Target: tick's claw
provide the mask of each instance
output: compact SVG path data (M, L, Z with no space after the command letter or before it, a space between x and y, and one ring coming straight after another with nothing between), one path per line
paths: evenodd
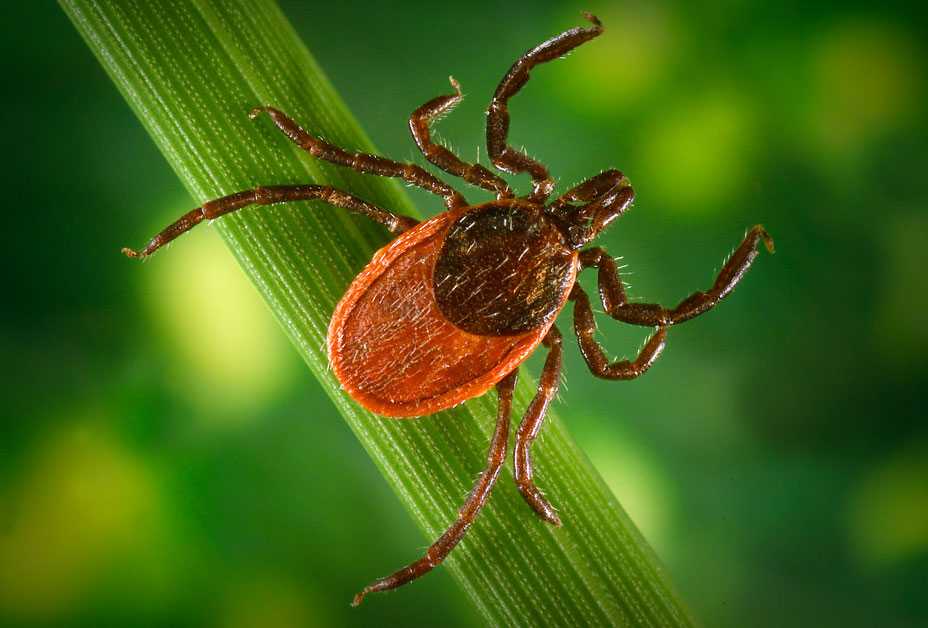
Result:
M351 606L356 607L360 605L367 593L371 592L367 586L365 589L355 595L352 601Z
M461 87L459 83L453 76L449 76L449 81L451 85L456 92L459 99L462 95Z
M262 113L268 110L268 107L264 106L258 106L253 108L249 111L248 116L252 120L253 120Z
M533 484L524 486L519 483L518 487L526 501L541 519L557 527L561 527L562 523L560 518L555 509L550 503Z
M764 242L767 249L770 254L775 253L775 248L774 241L770 235L765 232L764 235Z
M590 12L584 11L582 13L583 17L592 23L596 27L602 30L602 24L599 18Z
M773 239L762 225L758 225L754 228L760 233L760 235L763 240L765 247L770 254L775 254L775 248L774 241Z
M135 250L127 247L121 249L122 253L128 257L133 259L142 257L142 254Z

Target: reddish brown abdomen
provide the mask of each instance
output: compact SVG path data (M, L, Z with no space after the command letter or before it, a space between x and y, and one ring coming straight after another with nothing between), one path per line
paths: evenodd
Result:
M541 341L553 321L519 335L493 336L471 334L456 327L441 314L435 301L432 274L448 228L464 211L444 213L402 234L378 253L354 281L333 314L328 335L330 364L345 390L365 408L385 416L406 417L426 415L448 408L485 392L520 364Z

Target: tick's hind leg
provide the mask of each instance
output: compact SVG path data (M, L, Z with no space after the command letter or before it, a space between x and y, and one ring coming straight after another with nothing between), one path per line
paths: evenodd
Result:
M561 521L556 511L534 483L531 453L531 446L539 432L551 400L556 396L559 387L562 361L562 337L557 328L552 326L543 342L549 351L540 379L537 392L527 409L516 436L514 455L514 472L516 484L524 498L542 519L556 526L561 526Z
M256 107L248 114L252 119L263 112L267 113L279 129L295 143L315 157L365 173L381 176L396 177L442 197L448 210L463 206L467 203L458 192L422 168L417 165L398 162L370 154L349 152L310 134L284 113L272 107Z
M318 199L340 208L364 215L384 225L393 233L399 233L419 223L415 219L395 214L329 186L307 184L303 185L275 186L259 187L225 196L205 203L200 207L189 212L159 233L140 251L124 248L123 253L130 257L145 257L194 227L205 219L213 219L252 205L267 205L288 202Z
M570 225L570 239L577 247L582 246L593 238L612 221L628 209L634 199L634 192L629 181L622 172L613 169L605 171L585 181L571 189L550 204L545 211Z
M448 113L462 100L460 85L453 77L448 77L456 94L438 97L424 104L413 112L409 120L410 130L419 149L430 162L450 174L463 178L467 182L496 193L498 198L511 197L512 193L506 181L479 164L470 164L461 160L448 149L441 145L432 141L429 127L438 117Z
M584 16L593 24L593 28L574 28L543 42L526 53L516 61L499 84L487 111L487 142L489 155L496 168L512 174L527 172L532 178L533 184L532 201L543 202L554 188L554 182L545 166L509 145L507 140L510 122L508 99L516 94L528 82L530 70L537 65L564 56L578 46L602 33L601 22L594 16L588 13Z
M626 380L636 378L648 370L662 353L666 340L666 327L660 327L647 341L634 361L624 360L610 362L602 348L595 339L596 325L589 298L577 282L573 287L570 298L574 303L574 326L581 352L591 372L598 377L614 380Z
M484 471L480 475L460 511L456 520L428 549L423 557L391 575L376 581L366 587L353 598L352 606L358 606L367 594L394 589L413 581L428 572L443 561L464 536L467 530L474 521L485 503L495 483L505 459L509 431L512 400L514 388L517 380L517 371L514 371L497 384L499 401L496 427L491 442Z
M762 241L770 253L774 252L774 241L762 226L758 225L748 231L743 241L723 266L711 288L707 291L694 293L679 303L675 308L669 309L657 304L629 303L621 280L614 262L603 249L597 247L582 251L580 257L582 268L597 267L599 291L605 311L614 318L627 323L646 326L667 326L691 319L709 310L730 293L748 270L758 254L758 247Z

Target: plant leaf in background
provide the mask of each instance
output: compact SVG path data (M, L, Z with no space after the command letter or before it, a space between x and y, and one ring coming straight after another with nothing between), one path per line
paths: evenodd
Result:
M255 105L270 104L290 114L310 131L349 149L372 151L371 145L273 1L113 2L62 0L63 7L195 199L193 204L253 186L303 182L328 183L404 215L417 214L396 182L362 175L313 159L286 140L265 118L251 123L245 114ZM504 474L481 517L445 564L489 623L495 625L583 625L686 626L692 622L668 583L655 556L555 415L551 415L535 448L540 484L561 511L564 527L556 530L535 518ZM481 469L496 415L494 393L453 410L415 421L386 420L363 411L343 394L327 366L324 340L329 317L351 279L388 238L380 227L321 203L307 203L249 210L215 221L216 227L313 372L430 542L453 518L476 473ZM414 584L389 598L371 597L366 604L414 603ZM533 394L533 382L524 375L517 391L517 413ZM358 590L379 574L358 573ZM419 548L409 548L409 560L419 557ZM402 566L382 565L385 573ZM138 242L151 234L137 233Z

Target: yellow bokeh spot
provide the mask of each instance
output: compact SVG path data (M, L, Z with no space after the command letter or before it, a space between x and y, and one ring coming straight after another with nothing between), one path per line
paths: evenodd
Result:
M160 491L148 469L99 425L91 421L75 423L50 436L29 461L23 474L4 497L7 505L0 534L0 615L28 620L46 621L68 613L114 561L158 536L162 523Z
M253 577L246 582L230 587L226 596L226 604L219 623L224 628L308 628L331 625L322 615L321 604L310 604L310 596L304 587L283 579L265 576Z
M859 486L851 504L849 520L851 544L861 561L872 566L887 565L915 555L928 553L928 464L928 446L923 446L909 453L898 456L870 473Z
M178 390L197 405L216 412L207 414L232 419L247 415L249 410L260 407L276 396L294 378L298 361L267 306L226 249L217 234L204 225L146 262L146 291L147 303L176 361L172 376Z
M742 190L750 171L756 138L754 117L748 106L734 94L721 91L684 101L674 110L656 117L654 125L641 136L642 164L641 180L647 180L648 202L660 207L665 206L678 211L704 213L718 211L719 207Z
M668 63L674 55L678 36L671 14L659 4L643 2L630 2L590 8L602 21L607 30L605 35L598 38L594 44L584 47L566 63L553 64L550 70L546 68L547 78L557 93L566 99L576 102L581 109L593 108L605 110L636 102L663 79ZM575 21L580 16L571 12L569 19Z
M903 30L884 24L874 24L863 20L843 24L824 36L814 60L813 79L817 95L813 109L813 129L825 148L837 152L861 147L866 142L877 135L905 123L921 104L921 56L918 47Z

